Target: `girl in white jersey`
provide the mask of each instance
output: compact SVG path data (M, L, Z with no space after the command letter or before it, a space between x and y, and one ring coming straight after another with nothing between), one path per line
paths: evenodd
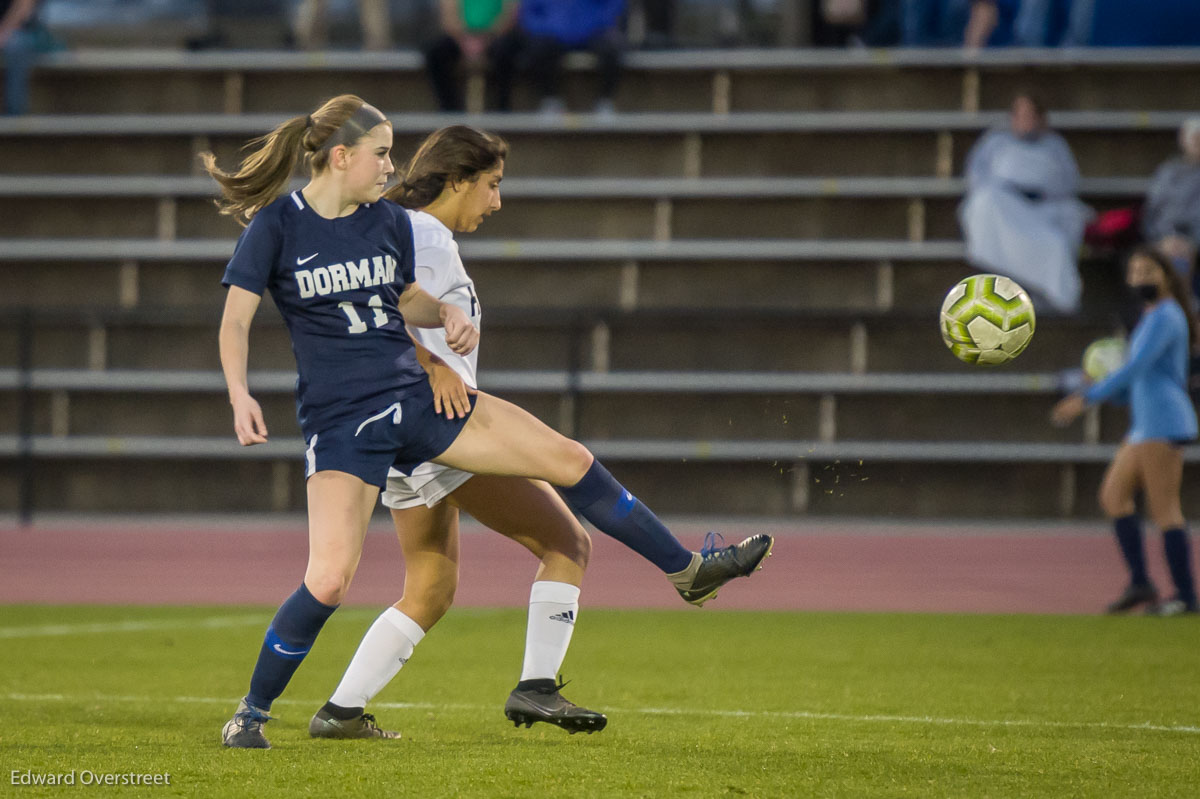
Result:
M590 538L557 492L544 481L502 476L479 476L428 461L416 467L409 476L391 469L382 499L391 512L405 558L404 594L369 630L329 702L311 719L310 734L315 737L352 737L365 705L396 675L427 631L443 616L453 602L458 579L460 508L496 531L521 543L541 560L530 595L525 657L520 682L508 699L504 712L516 724L546 721L572 732L596 732L606 726L606 716L574 705L559 694L555 678L569 646L578 610L580 588L591 546ZM431 134L410 161L402 181L387 196L407 208L413 231L416 280L433 296L461 309L478 329L482 312L471 280L462 263L453 233L475 231L483 218L500 208L500 186L508 147L500 138L467 126L452 126ZM452 417L469 408L468 391L477 389L477 349L463 355L451 349L442 330L410 329L420 358L428 370L438 408ZM446 174L460 179L447 187Z
M403 208L380 198L392 167L392 130L384 115L358 98L345 94L326 103L310 115L292 118L259 140L234 173L221 171L209 153L205 164L222 187L222 211L249 222L222 279L229 289L218 338L238 439L244 446L265 443L267 430L262 411L250 393L247 377L250 326L262 293L269 290L287 324L298 366L297 414L308 445L305 454L309 520L309 560L302 584L280 607L267 630L245 697L221 733L224 745L236 748L270 748L262 730L269 712L346 593L358 565L367 522L391 466L407 476L427 460L474 473L542 479L558 488L568 505L602 531L622 541L661 568L688 602L701 603L728 581L755 571L771 549L771 536L754 536L737 545L690 552L580 444L560 435L517 406L481 392L458 389L435 397L414 345L403 326L444 328L452 351L465 355L475 348L479 333L460 307L433 298L416 283L411 221ZM420 629L414 621L376 648L381 657L404 659ZM378 729L369 713L342 722L339 737L399 737ZM297 166L308 167L313 178L300 192L283 193ZM465 191L470 180L442 180L452 192Z

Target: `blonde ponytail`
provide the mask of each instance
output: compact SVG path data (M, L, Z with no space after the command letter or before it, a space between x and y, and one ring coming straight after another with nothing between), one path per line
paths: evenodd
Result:
M220 185L222 197L215 202L221 214L231 216L244 226L264 207L281 195L301 164L313 175L327 167L329 152L338 145L352 146L376 125L387 121L381 112L355 95L341 95L326 102L310 115L289 119L264 136L253 139L242 149L254 149L233 173L219 168L212 152L205 152L200 155L206 170Z

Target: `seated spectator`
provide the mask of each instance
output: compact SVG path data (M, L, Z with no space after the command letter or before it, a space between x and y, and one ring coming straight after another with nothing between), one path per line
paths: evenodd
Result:
M297 44L305 50L324 49L328 43L328 29L327 22L328 0L302 0L295 13L293 28ZM358 0L358 4L364 49L378 51L390 49L392 45L390 14L388 0Z
M522 0L518 14L517 26L509 35L501 38L495 49L496 59L494 63L498 108L507 111L511 106L511 89L518 65L524 66L534 78L539 96L539 111L555 113L567 110L561 95L561 60L568 51L587 50L595 54L600 77L600 89L595 111L599 113L613 113L613 100L619 80L621 52L624 40L619 27L625 8L625 0Z
M3 52L5 77L4 84L4 103L3 110L5 115L22 115L28 112L30 75L35 50L34 39L31 29L35 20L36 0L0 0L0 48Z
M460 112L465 110L465 101L458 70L464 60L472 66L480 66L495 59L495 49L499 40L513 29L518 5L517 0L439 0L439 7L442 33L436 41L426 49L426 65L440 109L447 112ZM493 95L489 104L497 108L499 104L495 97L494 75L489 74L489 94Z
M972 48L1009 44L1012 39L1012 26L1019 0L903 0L902 33L901 43L905 46L916 47L962 46Z
M1076 260L1090 209L1075 196L1080 173L1069 147L1061 136L1047 128L1044 109L1036 99L1018 94L1011 107L1010 128L990 131L972 148L966 164L967 194L958 211L966 239L968 260L975 267L1011 277L1056 312L1073 312L1079 309L1081 286Z
M1186 119L1179 132L1179 143L1182 155L1165 162L1156 171L1151 181L1142 211L1142 233L1146 240L1169 258L1178 272L1185 277L1191 277L1198 242L1200 242L1200 116Z

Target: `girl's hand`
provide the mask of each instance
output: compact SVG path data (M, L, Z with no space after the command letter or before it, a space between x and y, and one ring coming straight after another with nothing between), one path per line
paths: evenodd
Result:
M443 302L440 315L446 335L446 341L451 350L458 354L463 355L470 353L478 345L479 332L470 321L465 312L456 306Z
M1065 427L1072 423L1085 409L1085 400L1081 394L1071 394L1057 403L1051 411L1051 422L1058 427Z
M267 443L267 430L260 405L247 393L230 399L234 414L234 427L239 443L243 446L250 446L256 444Z
M454 370L439 360L431 365L428 371L430 382L434 397L434 408L436 413L445 413L446 419L463 418L470 412L469 396L477 393L476 389L469 387Z

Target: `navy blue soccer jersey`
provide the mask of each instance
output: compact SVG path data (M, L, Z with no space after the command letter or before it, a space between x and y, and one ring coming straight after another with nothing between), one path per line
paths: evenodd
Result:
M414 348L396 304L400 292L415 279L411 225L404 209L388 201L361 205L350 216L329 220L311 209L299 191L281 197L258 212L241 236L221 282L258 294L269 291L288 328L298 371L296 394L298 420L306 439L345 420L366 417L411 392L414 386L428 379L416 360Z

